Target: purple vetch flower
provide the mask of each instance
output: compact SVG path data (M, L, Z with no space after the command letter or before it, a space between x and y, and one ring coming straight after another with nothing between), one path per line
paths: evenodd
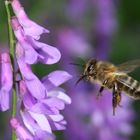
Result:
M20 84L20 97L22 101L21 108L21 116L23 120L24 124L29 131L32 135L36 135L38 137L39 134L42 133L48 137L48 136L52 135L52 130L61 130L65 129L66 121L65 121L63 116L60 114L60 110L63 110L65 106L65 104L69 104L71 103L71 99L65 94L63 89L57 87L61 84L71 78L71 77L67 72L63 71L56 71L49 74L49 75L43 78L42 82L48 92L46 97L42 99L38 100L32 96L30 91L29 91L25 81L21 81ZM60 75L61 79L60 78L57 80L55 79L58 74ZM44 138L43 135L42 138ZM64 76L63 78L61 77Z
M25 35L25 33L22 27L19 23L19 22L16 17L13 17L11 21L14 32L16 37L18 41L18 43L24 50L24 58L26 63L31 64L39 62L46 64L52 64L58 62L61 56L61 55L58 49L49 45L46 44L33 39L31 36L29 36Z
M36 129L36 134L34 135L31 134L23 124L20 124L19 120L16 118L11 118L10 123L13 128L14 128L16 135L19 140L47 140L45 139L50 140L54 140L54 136L49 134L46 135L44 132L37 130Z
M54 87L53 88L58 86L62 83L70 79L71 77L67 72L57 71L48 75L49 76L45 76L42 81L44 84L44 86L41 82L32 72L30 66L24 62L24 51L22 47L18 44L17 43L16 50L17 62L22 75L25 82L27 86L29 91L31 92L32 96L38 99L42 99L46 97L48 93L49 88L50 88Z
M10 63L10 59L9 55L4 53L0 55L1 78L0 85L0 104L1 110L6 111L9 107L9 103L10 91L12 87L13 81L15 86L13 88L17 92L16 97L14 93L13 111L12 114L14 117L10 119L10 123L17 136L17 139L22 140L54 140L55 137L52 131L55 130L65 130L67 122L65 120L61 112L65 107L65 105L71 103L71 98L65 94L65 90L60 87L59 86L73 77L65 71L59 70L52 72L40 80L32 71L30 64L40 63L49 64L53 64L59 61L61 55L58 49L46 44L39 41L40 37L43 33L49 33L48 30L29 19L19 1L20 0L11 0L10 3L14 12L15 16L11 17L11 25L14 32L15 37L17 40L15 48L16 52L13 57L13 64L14 73L12 72L12 67ZM7 7L10 8L6 4L6 9L8 12ZM13 73L15 78L11 77ZM20 112L15 113L18 109ZM17 98L17 106L15 106L16 102ZM13 40L13 37L9 38ZM8 20L9 22L9 15Z
M22 126L16 118L11 118L10 123L11 125L15 130L16 135L19 140L34 140L33 136L28 132L24 126Z
M31 36L35 39L37 40L39 39L41 34L45 33L49 33L49 31L43 27L37 24L28 18L28 17L25 12L23 7L21 5L19 1L20 0L12 0L11 4L14 12L15 14L18 19L18 20L22 27L24 31L25 35Z
M3 53L1 53L0 56L0 109L3 111L5 111L9 109L10 105L10 95L13 83L13 78L12 67L10 59L9 53L5 52Z
M64 90L61 88L59 86L71 78L71 75L64 71L55 71L44 77L40 80L33 74L31 69L29 65L24 61L24 49L17 42L16 51L16 55L17 61L22 77L23 81L20 81L20 87L19 85L20 92L21 106L20 113L24 124L30 133L34 136L43 138L52 135L52 130L61 130L65 129L66 121L65 121L63 116L60 114L60 110L64 110L65 104L69 104L71 103L71 99L66 95Z
M32 96L38 99L42 99L45 98L46 94L47 96L47 91L45 87L42 84L38 78L33 74L31 69L29 65L26 62L25 64L24 57L24 51L22 47L18 44L17 43L16 50L17 62L21 73L23 77L23 79L24 79L29 91L31 92Z

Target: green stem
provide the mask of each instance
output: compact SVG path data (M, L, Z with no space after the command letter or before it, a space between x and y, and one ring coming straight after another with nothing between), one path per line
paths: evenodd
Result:
M7 15L8 28L9 42L10 54L11 60L13 67L13 81L14 85L13 83L12 98L12 117L15 117L16 115L16 99L17 101L16 97L16 93L15 78L15 67L14 63L15 53L15 45L13 31L11 25L11 15L9 5L10 2L7 0L5 0L5 7ZM12 140L16 140L16 137L15 132L16 131L12 130Z
M13 59L14 57L15 52L14 49L14 44L15 46L14 41L14 37L11 25L11 16L10 12L9 5L10 2L6 0L5 1L5 6L7 15L8 27L9 41L10 50L10 54L12 57Z

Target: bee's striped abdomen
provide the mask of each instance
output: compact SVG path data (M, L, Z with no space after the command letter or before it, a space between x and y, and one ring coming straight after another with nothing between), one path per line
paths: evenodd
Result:
M127 75L122 75L118 77L119 84L120 82L122 85L121 89L122 87L122 91L123 91L131 97L135 99L140 99L140 83L136 80L135 80L131 77Z

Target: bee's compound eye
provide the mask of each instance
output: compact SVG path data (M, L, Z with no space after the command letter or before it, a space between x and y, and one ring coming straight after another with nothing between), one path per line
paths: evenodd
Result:
M91 65L89 69L92 70L94 69L94 65Z
M88 70L89 72L94 70L94 65L90 65L88 68Z

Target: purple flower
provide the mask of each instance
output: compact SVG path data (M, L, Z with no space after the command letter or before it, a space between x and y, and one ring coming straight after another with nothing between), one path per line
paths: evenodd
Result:
M10 62L10 56L6 53L0 55L1 78L0 89L0 104L1 110L6 111L9 107L9 103L10 91L12 87L12 82L14 82L14 87L17 93L18 102L16 108L14 105L12 114L16 112L17 107L20 111L16 117L15 113L9 122L16 133L17 139L24 140L54 140L55 138L54 134L53 134L52 130L64 130L67 123L64 118L59 112L64 109L66 104L70 104L71 100L69 96L65 94L65 90L59 87L59 86L71 78L71 75L65 71L59 70L52 72L48 75L44 77L40 80L31 70L30 64L40 63L49 64L53 64L59 61L61 55L58 49L46 44L39 41L40 37L43 33L48 33L49 31L29 19L19 1L17 0L11 0L11 5L13 9L15 16L11 18L11 25L13 29L15 36L17 40L15 48L16 51L15 56L12 55L13 60L14 78L12 76L12 70ZM6 2L6 9L8 4L10 4ZM15 104L15 99L13 103ZM12 37L9 39L13 39Z
M56 48L41 42L35 40L30 36L25 35L25 33L22 27L19 23L19 22L16 17L13 17L11 21L12 22L12 26L16 37L18 41L18 45L20 45L24 50L24 58L26 63L31 64L39 62L47 64L52 64L58 62L61 56L61 55L58 49L56 49Z
M33 136L28 132L24 126L22 126L16 118L11 118L10 122L11 126L15 129L15 132L18 139L23 140L34 140Z
M0 55L0 70L1 68L0 75L0 109L3 111L5 111L9 109L10 107L10 95L13 83L13 78L12 67L9 54L6 52L2 53Z
M41 80L38 79L36 75L33 74L30 65L38 62L46 64L53 64L59 61L61 55L58 49L44 43L38 41L40 34L50 32L42 27L38 25L34 22L29 19L24 11L23 7L20 4L18 0L13 0L11 4L13 9L16 16L11 19L11 23L14 31L14 33L17 39L16 48L16 56L17 62L21 76L19 83L20 108L20 114L22 118L24 126L24 130L28 131L31 136L33 136L33 139L43 139L41 140L50 139L54 139L54 134L53 136L52 130L61 130L65 129L66 122L63 117L60 113L60 110L64 110L65 104L71 104L71 99L66 95L64 90L59 87L62 84L71 78L71 75L64 71L55 71L46 76ZM22 125L17 125L16 129L13 125L13 127L19 132ZM20 132L21 137L23 137ZM23 126L22 129L23 131Z
M71 75L64 71L55 71L46 76L40 80L33 74L31 69L29 65L24 61L24 49L19 45L21 44L17 44L16 49L16 55L17 61L22 77L23 81L20 81L20 85L19 90L20 88L21 107L20 111L23 122L26 127L31 134L36 137L43 137L41 138L42 140L45 136L52 135L52 130L61 130L65 129L66 121L65 121L63 116L60 114L60 110L64 110L65 104L69 104L71 103L71 99L66 95L64 90L59 87L62 84L71 78Z
M47 90L48 92L45 98L38 100L37 100L32 96L26 83L23 81L20 82L20 96L23 103L21 105L21 114L24 124L29 131L32 135L36 135L40 132L41 134L41 132L47 135L52 135L52 130L61 130L65 129L66 121L65 121L63 116L60 114L60 110L63 110L65 106L65 104L69 104L71 103L71 99L65 94L63 89L57 87L68 79L72 77L67 73L64 71L56 71L54 72L53 72L44 78L43 79L43 84ZM60 78L57 80L53 80L59 72L61 79ZM63 75L65 75L66 76L62 78Z
M47 91L38 78L33 74L29 65L25 63L24 58L24 51L22 47L18 44L17 43L16 50L17 62L21 73L25 82L27 86L29 91L31 92L32 96L38 99L40 99L45 98Z
M37 40L39 39L41 34L44 33L49 33L49 31L43 27L37 24L28 18L28 17L25 12L23 7L21 5L19 1L20 0L12 0L11 4L14 12L16 16L18 19L18 20L24 31L25 35L30 36L31 36L35 39Z
M22 123L21 125L19 121L17 118L11 118L10 123L12 127L13 128L14 128L16 135L19 140L47 140L45 139L50 140L54 140L54 135L50 134L46 134L46 133L41 131L41 132L38 130L36 130L36 132L33 136Z

